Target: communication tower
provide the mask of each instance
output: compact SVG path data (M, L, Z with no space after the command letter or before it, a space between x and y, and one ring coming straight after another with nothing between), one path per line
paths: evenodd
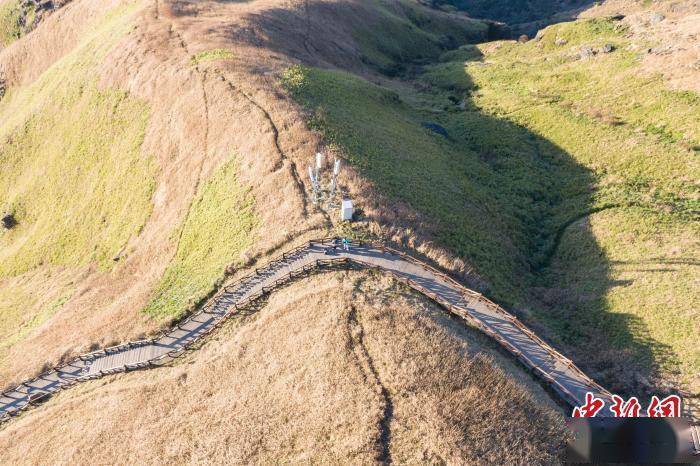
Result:
M323 182L324 154L318 152L315 158L315 165L308 165L308 172L312 187L312 201L314 205L317 205L325 199L327 202L327 208L330 209L334 206L334 202L338 189L338 179L341 169L341 161L338 159L334 159L333 168L327 189L324 189Z

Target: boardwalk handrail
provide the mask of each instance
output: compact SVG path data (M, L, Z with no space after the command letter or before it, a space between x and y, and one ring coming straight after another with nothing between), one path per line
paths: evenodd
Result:
M555 357L582 376L589 379L597 390L608 392L604 388L591 379L573 363L570 359L565 357L545 342L515 317L480 293L466 287L459 282L448 275L423 261L418 259L403 252L383 245L377 246L382 250L398 256L423 268L442 278L450 283L456 288L460 289L465 295L479 301L502 315L513 323L534 340L551 355ZM523 361L526 357L514 348L511 349L507 343L498 341L503 345L513 354ZM494 333L484 327L477 324L480 329L494 338L498 339ZM525 365L532 366L531 361Z
M531 348L538 348L567 368L576 378L579 384L604 397L610 398L611 394L580 370L575 364L537 336L514 316L476 291L471 290L435 267L404 252L376 243L350 242L353 248L379 252L378 257L394 256L421 269L442 281L459 294L466 305L458 306L459 302L442 296L404 274L361 258L360 254L337 257L320 255L315 246L325 247L337 243L337 238L323 238L309 241L279 255L263 266L254 268L251 272L222 287L197 310L186 319L154 337L100 349L77 357L71 361L44 372L10 390L0 393L0 399L13 400L0 405L0 422L5 421L33 405L46 399L53 393L70 387L79 382L91 380L112 374L160 366L185 354L234 315L246 309L281 286L320 269L357 267L365 269L376 269L389 274L489 336L535 374L569 406L578 405L582 400L544 367L537 363L529 353L518 348L479 318L470 312L469 306L477 301L497 315L532 342ZM92 371L91 365L103 358L155 346L173 346L169 351L142 361L124 363L114 367ZM204 329L188 330L183 327L206 315L209 323ZM290 266L297 261L316 256L317 258L294 268ZM178 342L165 345L162 341L168 339ZM260 284L258 291L246 294ZM175 336L179 332L184 332L185 338ZM286 273L279 273L285 266L289 269ZM226 312L216 311L223 306ZM41 386L40 381L50 382ZM234 298L238 292L242 296Z
M69 383L63 383L58 386L59 390L71 387L76 383L96 379L106 375L160 365L178 357L213 331L218 328L235 313L245 308L273 290L289 281L324 265L330 265L318 259L311 268L307 266L297 271L291 271L284 277L275 281L272 285L238 303L234 303L228 313L221 318L214 326L210 327L177 349L143 363L131 364L125 364L121 367L100 372L96 374L79 376ZM0 393L0 397L4 397L14 392L21 392L22 387L26 387L54 372L59 372L77 361L92 361L99 357L111 354L115 354L125 349L154 344L161 339L167 336L169 332L160 332L156 337L117 345L100 349L77 356L74 360L45 371L31 379L23 382L13 388ZM228 290L260 274L262 269L267 269L284 261L295 254L302 251L315 244L326 244L330 240L312 240L280 255L266 264L263 268L255 268L252 273L239 278L234 282L223 287L193 314L189 318L199 316L208 311L222 294ZM31 399L23 406L11 412L5 411L0 418L0 422L5 421L38 402L44 400L50 396L53 392L46 392ZM347 259L334 259L335 262L344 263ZM171 330L178 328L178 323Z
M143 363L128 364L96 374L83 375L75 378L73 383L61 385L60 389L67 388L75 383L94 379L105 375L156 366L181 356L189 349L222 325L225 320L294 278L310 272L313 268L354 263L363 267L378 269L379 267L357 259L340 258L336 259L317 259L311 268L306 267L298 271L291 271L270 285L262 287L261 291L237 303L233 303L230 310L213 325L181 345L181 347ZM591 387L604 393L608 392L588 377L569 360L557 352L528 329L514 317L479 293L469 289L448 275L432 266L403 252L380 244L356 242L352 241L351 247L368 246L400 257L404 260L419 266L446 281L470 298L479 300L486 305L495 309L531 337L547 352L560 360L583 376L589 382ZM426 288L411 280L392 273L395 278L406 283L413 289L423 294L493 338L527 367L532 370L553 387L567 403L573 405L578 402L575 396L528 357L482 323L461 309L441 299ZM190 318L194 318L207 312L223 294L281 264L286 264L287 259L311 247L315 244L325 246L335 243L336 238L313 239L306 243L284 252L267 263L264 267L254 268L252 272L223 287L200 307ZM109 354L115 354L134 347L151 345L164 338L175 329L180 328L178 323L168 332L162 332L156 337L100 349L77 357L82 361L91 361ZM59 372L65 365L45 372L13 389L3 392L2 397L53 372ZM51 394L46 392L46 398Z
M498 342L502 347L516 357L525 366L536 373L553 387L555 390L568 404L573 405L578 404L578 398L565 387L552 378L549 374L506 340L483 324L482 322L466 313L460 308L445 301L416 282L389 272L396 279L407 284L411 288L426 296L437 303L450 312L463 319ZM353 258L352 260L368 268L379 268ZM513 317L512 323L518 320ZM566 359L563 356L559 355L562 359Z

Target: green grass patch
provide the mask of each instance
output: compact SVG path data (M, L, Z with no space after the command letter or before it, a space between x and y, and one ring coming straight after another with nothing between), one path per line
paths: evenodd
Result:
M638 60L621 29L608 20L589 20L552 26L543 31L540 43L508 44L486 55L489 65L466 63L466 71L479 89L473 96L473 103L483 113L507 120L547 139L592 174L595 181L591 186L591 209L606 205L628 206L592 215L589 223L577 222L565 231L552 258L552 270L546 269L533 281L539 303L532 305L537 319L558 342L569 346L574 354L585 354L591 345L600 349L595 356L584 360L584 367L614 389L633 391L638 375L650 378L661 372L697 389L700 385L691 375L699 372L698 354L691 340L698 333L692 318L700 303L692 289L697 266L696 245L689 242L700 206L697 180L700 174L694 149L700 140L700 101L694 92L668 90L661 77L638 73ZM576 55L581 46L596 48L605 43L615 44L615 51L580 61ZM568 41L563 47L554 44L556 36ZM684 242L688 245L678 251L677 245Z
M36 6L32 3L24 3L19 0L10 0L0 4L0 48L6 47L32 30L35 25L36 15Z
M695 283L700 263L700 229L697 222L679 220L676 216L634 208L600 212L571 226L565 234L551 267L540 279L546 286L539 294L546 304L537 312L538 319L555 329L559 340L575 348L597 347L601 352L591 355L586 364L598 371L602 371L612 384L620 384L620 380L634 381L634 375L657 372L678 375L681 381L695 391L700 387L700 348L697 344L698 294ZM625 357L611 357L611 352L617 352Z
M242 187L237 182L235 161L230 161L217 171L213 177L202 187L191 207L180 237L176 257L167 270L152 299L144 310L148 315L159 318L172 317L177 318L193 308L215 288L219 285L225 274L225 268L239 259L242 252L251 246L253 240L252 233L258 223L253 210L253 200L249 190Z
M25 30L24 24L25 24L26 13L30 13L30 20L33 16L33 12L35 7L31 5L28 12L25 12L19 0L11 0L0 4L0 45L5 47L21 37Z
M218 48L218 49L205 50L194 55L191 59L192 64L196 65L202 63L211 61L222 60L229 60L234 58L233 52L227 49Z
M105 271L117 265L112 259L130 239L138 235L151 212L151 202L157 167L152 157L142 154L141 147L150 112L146 103L120 90L98 87L95 79L96 69L107 54L132 28L131 20L140 3L133 2L121 6L96 19L90 31L76 48L49 68L30 85L18 88L10 88L0 103L0 212L11 211L19 223L12 229L0 231L0 364L16 345L30 337L33 331L56 314L72 294L73 282L85 267L95 265Z
M36 115L14 132L0 150L0 196L4 209L14 213L19 225L0 236L0 276L17 275L39 266L48 264L77 266L92 262L111 268L113 258L133 235L137 235L150 214L155 168L153 160L142 155L140 150L149 113L145 104L131 98L123 92L114 90L99 91L94 83L87 83L82 87L69 85Z
M626 29L622 23L605 18L597 18L595 19L587 19L574 22L562 23L552 26L541 32L537 42L529 45L537 48L541 51L549 51L564 48L569 48L587 45L597 45L612 41L615 42L621 38ZM557 40L564 41L564 45L557 45Z
M443 63L429 67L427 71L421 75L421 80L431 86L439 88L448 91L454 91L464 93L474 88L473 82L464 71L464 66L462 61L452 62Z
M459 48L445 52L440 56L439 61L442 62L457 62L462 61L462 62L481 59L483 55L478 46L472 44L468 44L459 47Z

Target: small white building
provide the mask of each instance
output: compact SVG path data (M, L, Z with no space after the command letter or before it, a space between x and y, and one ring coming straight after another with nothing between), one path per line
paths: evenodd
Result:
M341 220L346 221L351 221L354 213L354 210L352 201L348 199L342 200L341 213Z

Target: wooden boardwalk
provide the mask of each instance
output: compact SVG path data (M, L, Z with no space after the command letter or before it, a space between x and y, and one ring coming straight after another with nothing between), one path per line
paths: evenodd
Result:
M87 354L24 383L0 396L0 418L6 419L57 391L79 382L115 373L157 366L180 355L195 342L215 329L233 314L291 280L332 267L351 267L374 268L394 276L490 336L534 373L569 406L582 404L588 391L605 400L608 407L611 402L611 394L587 376L570 361L536 336L513 316L478 293L468 289L436 269L410 256L382 246L353 244L349 251L338 250L333 256L324 253L331 240L313 241L284 254L253 273L224 288L196 313L157 338L125 344Z

